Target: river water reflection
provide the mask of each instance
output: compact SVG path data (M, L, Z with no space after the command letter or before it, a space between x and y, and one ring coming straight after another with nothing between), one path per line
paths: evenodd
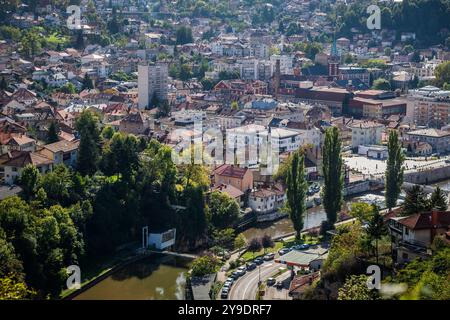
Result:
M185 298L185 283L186 285L185 272L189 271L190 259L166 255L155 254L125 266L79 295L75 297L75 300L114 300L118 299L123 300L181 300Z
M287 217L277 221L260 223L242 232L243 234L248 240L254 237L259 237L265 234L275 237L283 235L294 231L292 223L290 219ZM326 221L326 214L322 205L307 209L307 214L304 219L304 229L308 229L321 226L322 221ZM350 209L352 203L357 202L367 202L371 203L374 202L383 209L384 202L384 196L379 193L370 194L361 195L345 200L343 208Z

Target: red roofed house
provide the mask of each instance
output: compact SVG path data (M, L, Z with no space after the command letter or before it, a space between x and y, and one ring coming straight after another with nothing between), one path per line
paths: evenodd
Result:
M226 194L230 197L236 200L237 203L242 207L244 204L244 198L243 200L244 193L239 189L229 184L221 184L211 189L214 191L221 192Z
M450 229L450 211L442 212L438 211L418 213L404 217L393 217L388 220L388 224L391 236L393 260L401 264L411 261L418 257L425 258L430 257L430 246L437 235L446 235Z
M242 168L232 165L227 164L223 164L214 170L214 181L215 185L225 184L229 184L240 190L244 192L253 188L253 175L251 171L247 168Z
M305 275L301 275L295 276L293 280L291 281L289 289L289 297L290 295L294 300L301 299L303 294L314 282L320 278L320 272L318 271L313 273Z
M18 151L14 150L0 156L0 176L3 180L3 182L10 185L16 182L16 181L20 176L21 172L26 165L31 164L37 167L40 172L45 173L53 170L53 160L35 152L23 151Z

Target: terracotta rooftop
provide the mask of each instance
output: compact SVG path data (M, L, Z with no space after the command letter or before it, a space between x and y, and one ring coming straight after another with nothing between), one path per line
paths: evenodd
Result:
M227 194L232 198L237 198L245 194L242 191L235 187L231 185L227 184L222 184L213 188L213 191L217 191L222 192Z
M316 272L311 274L299 276L294 277L294 278L291 282L289 290L289 293L301 293L305 291L314 281L320 277L320 272Z
M9 152L1 156L0 157L0 163L3 166L10 166L15 167L22 168L29 164L32 164L38 167L45 164L51 164L53 161L49 159L44 156L37 153L25 151L16 151L14 152Z
M242 168L227 164L223 164L214 170L214 174L218 174L218 175L236 178L242 179L245 175L249 169L247 168Z
M54 153L60 152L64 152L64 153L72 151L78 149L80 141L79 140L71 141L62 140L57 142L45 145L44 148L49 150Z
M417 213L397 220L399 223L405 226L409 229L415 230L426 229L430 229L433 227L432 218L432 212L427 212L423 213ZM450 225L450 211L440 212L435 212L437 215L437 226L435 227L442 228L448 228Z

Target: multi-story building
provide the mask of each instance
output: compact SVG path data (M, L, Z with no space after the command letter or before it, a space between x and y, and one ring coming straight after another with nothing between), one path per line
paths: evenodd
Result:
M352 148L356 148L361 145L376 145L381 143L382 133L386 127L383 124L371 121L362 121L360 122L353 123L349 126L352 131Z
M293 61L292 56L284 55L273 55L269 58L275 68L276 61L279 60L280 62L280 73L283 74L293 74Z
M275 187L273 188L262 188L258 190L252 192L249 197L249 205L252 209L257 215L257 220L259 221L270 220L277 217L277 215L268 218L267 214L273 213L282 208L286 199L286 195L284 191ZM264 214L267 217L263 217Z
M359 80L368 86L370 85L370 74L366 68L352 67L339 67L339 74L338 78L341 80L348 80L346 81L358 79Z
M138 67L138 103L139 109L144 109L148 107L154 95L156 96L159 101L167 100L168 84L168 64L161 62L154 63L156 64L140 65Z
M445 131L437 129L430 128L426 129L421 129L407 132L406 134L409 141L413 143L416 142L425 142L431 145L433 152L440 153L445 153L450 152L450 131Z
M252 172L247 168L242 168L232 165L227 164L223 164L214 170L214 185L231 185L236 188L243 192L253 189L253 176Z
M427 86L416 90L411 90L408 99L408 114L413 117L413 121L420 126L427 126L433 128L440 128L450 123L450 91L444 91L436 87L431 86Z

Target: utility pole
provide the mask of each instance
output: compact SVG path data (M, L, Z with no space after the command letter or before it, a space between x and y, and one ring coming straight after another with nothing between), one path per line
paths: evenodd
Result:
M258 266L259 275L258 286L258 291L261 285L261 274L260 269L261 265Z

